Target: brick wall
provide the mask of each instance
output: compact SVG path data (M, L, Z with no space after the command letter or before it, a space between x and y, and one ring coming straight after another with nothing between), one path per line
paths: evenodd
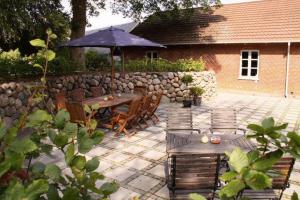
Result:
M218 88L221 90L230 90L251 93L251 94L264 93L270 95L283 96L285 91L286 60L287 48L287 44L229 44L223 45L217 44L219 45L197 45L175 46L170 46L166 49L157 49L159 57L171 60L175 60L181 58L191 58L196 59L203 57L207 64L208 68L213 68L217 73ZM260 50L259 81L247 80L239 80L240 54L241 50ZM300 44L292 44L291 49L290 77L289 88L289 95L292 91L293 96L300 97ZM126 59L140 58L145 56L146 49L139 49L131 48L126 50L125 55Z

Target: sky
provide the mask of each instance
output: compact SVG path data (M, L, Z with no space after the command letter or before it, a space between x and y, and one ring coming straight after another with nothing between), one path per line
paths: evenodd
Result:
M120 14L117 15L112 13L112 12L108 5L108 9L107 7L106 10L101 10L99 16L95 17L89 17L88 20L91 25L91 26L86 28L87 31L90 30L106 27L121 24L128 23L133 21L133 20L129 18L125 18ZM238 3L243 2L252 1L254 0L222 0L220 1L224 4L233 3ZM69 0L62 0L62 4L67 12L70 12L70 5Z

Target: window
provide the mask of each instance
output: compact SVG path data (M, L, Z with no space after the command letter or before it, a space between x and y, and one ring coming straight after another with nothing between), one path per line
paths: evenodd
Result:
M153 60L158 58L158 53L155 51L149 51L146 53L148 59L149 59L151 63Z
M242 51L241 52L241 59L240 70L240 74L239 78L242 79L248 79L257 80L258 78L259 59L259 51L257 50L244 50Z

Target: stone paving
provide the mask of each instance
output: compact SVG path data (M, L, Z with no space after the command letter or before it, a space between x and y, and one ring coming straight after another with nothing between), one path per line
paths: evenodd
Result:
M112 132L106 131L106 135L103 143L87 154L88 157L97 156L100 158L100 165L97 170L105 175L108 181L117 180L121 186L119 190L110 197L113 200L122 200L133 199L133 197L137 197L150 200L155 199L160 200L169 199L168 189L165 183L165 178L163 163L166 159L165 146L165 134L164 129L166 125L166 116L167 118L166 108L171 104L162 104L157 112L160 119L159 123L137 133L133 136L129 138L124 137L114 138ZM277 122L289 122L288 130L294 130L299 131L300 127L300 100L271 97L252 96L222 93L214 100L208 102L204 102L200 107L193 107L193 113L194 127L199 128L204 131L210 127L210 109L216 107L228 107L235 108L238 112L238 123L240 128L244 128L250 123L256 123L269 116L273 116ZM291 179L291 188L286 190L285 195L289 195L295 190L300 192L300 162L296 162ZM58 162L60 167L65 167L60 160L62 157L57 154L51 159L44 159L45 162ZM64 173L70 173L67 169Z

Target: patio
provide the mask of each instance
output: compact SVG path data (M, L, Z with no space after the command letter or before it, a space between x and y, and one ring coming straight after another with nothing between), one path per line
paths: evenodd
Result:
M110 196L112 200L125 200L138 196L142 199L169 199L168 190L165 183L165 178L163 162L166 160L165 134L164 129L166 125L166 116L167 118L166 108L171 105L166 103L161 105L157 112L161 122L142 131L136 133L137 134L129 138L124 137L114 138L112 132L106 132L106 137L102 143L87 154L87 156L99 156L100 160L100 167L96 170L101 172L106 176L107 180L114 180L118 181L121 187L117 192ZM207 130L210 126L210 114L209 109L215 107L231 107L236 109L238 114L238 123L241 128L246 128L247 124L259 122L267 116L273 116L276 122L289 122L288 130L294 130L299 131L300 127L300 100L292 99L286 99L274 97L249 96L225 93L221 93L215 100L203 103L200 107L193 107L194 128L199 128L203 131ZM294 190L300 191L300 164L298 161L294 167L294 171L291 177L291 187L285 191L285 195L291 195ZM61 168L65 168L64 164L60 161L61 157L57 152L52 159L45 157L41 159L47 163L54 162L58 163ZM63 173L69 173L66 169ZM177 106L173 103L172 106Z

